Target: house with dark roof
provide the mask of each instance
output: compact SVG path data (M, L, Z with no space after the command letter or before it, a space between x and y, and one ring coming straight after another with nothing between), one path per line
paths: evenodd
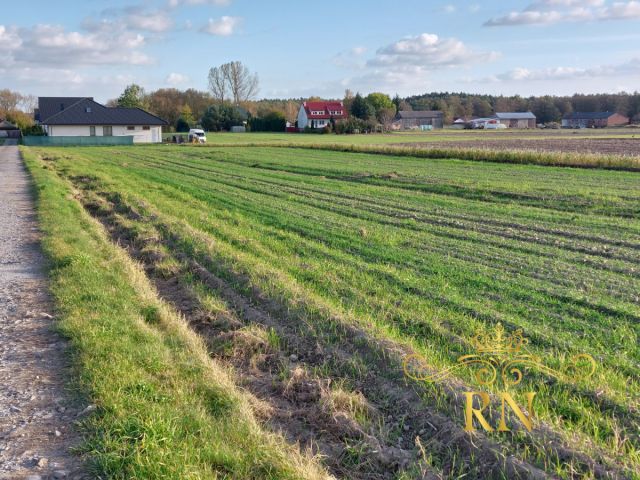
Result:
M156 116L139 108L107 107L95 101L90 97L38 97L38 107L35 112L35 119L44 129L48 136L76 137L81 136L132 136L134 143L160 143L162 139L162 127L168 123Z
M418 129L428 127L435 129L441 129L444 125L444 115L442 111L399 111L396 116L392 126L392 130L405 130Z
M564 128L603 128L608 127L621 126L629 124L629 118L623 115L613 112L574 112L563 116L561 126Z
M502 124L509 128L536 128L536 116L531 112L497 112L493 118L497 120Z
M333 121L339 121L347 118L347 113L343 103L339 101L314 101L312 102L303 102L299 110L297 119L298 129L301 130L308 128L320 129L325 127Z

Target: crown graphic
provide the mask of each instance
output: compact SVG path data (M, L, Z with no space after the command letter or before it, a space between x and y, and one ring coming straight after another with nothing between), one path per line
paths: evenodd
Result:
M478 333L473 339L473 343L477 352L483 354L517 354L528 341L524 337L522 329L517 330L511 333L506 332L502 324L498 323L489 333Z

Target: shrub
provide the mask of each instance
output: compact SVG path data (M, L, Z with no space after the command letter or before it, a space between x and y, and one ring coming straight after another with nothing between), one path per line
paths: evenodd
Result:
M25 136L46 136L46 133L43 128L39 125L32 125L22 129L22 135Z
M176 132L187 132L191 129L189 123L183 118L181 117L177 120L176 125Z

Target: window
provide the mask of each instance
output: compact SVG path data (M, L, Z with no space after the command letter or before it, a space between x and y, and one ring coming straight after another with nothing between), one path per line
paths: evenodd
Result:
M127 130L131 130L129 131L135 130L135 126L127 126Z
M143 126L142 129L144 130L148 130L146 131L150 130L150 126Z
M96 133L95 126L91 126L89 127L90 131L90 136L96 136Z
M85 113L92 113L92 111L91 107L86 107L85 111L87 112Z
M103 136L113 136L112 127L113 126L103 126Z

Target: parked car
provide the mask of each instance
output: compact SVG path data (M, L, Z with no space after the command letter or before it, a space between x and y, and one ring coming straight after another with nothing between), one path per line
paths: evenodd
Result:
M484 128L489 130L490 129L494 129L498 130L500 129L504 129L509 128L505 125L497 122L495 123L487 122L489 123L486 123Z
M205 132L201 129L190 129L189 131L188 138L190 143L194 142L203 144L207 141Z

